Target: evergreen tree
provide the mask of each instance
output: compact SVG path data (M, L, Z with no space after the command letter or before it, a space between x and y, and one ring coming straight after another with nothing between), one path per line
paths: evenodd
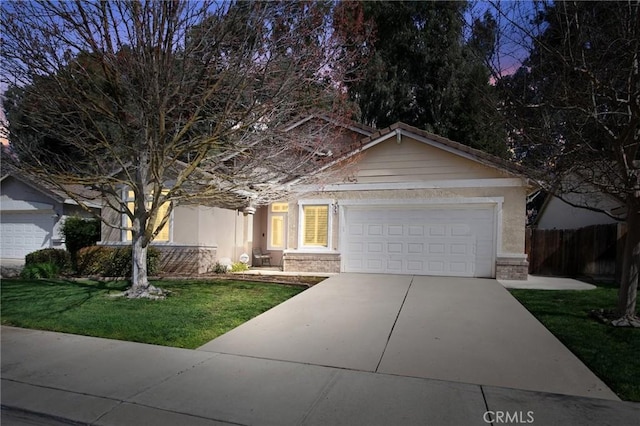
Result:
M497 155L506 155L502 117L497 111L497 100L494 88L489 84L490 72L484 61L487 55L492 55L495 38L495 23L490 15L474 22L469 41L464 40L464 12L467 6L466 2L364 2L364 18L374 24L373 54L368 62L362 79L354 83L347 83L350 97L360 106L359 120L380 129L399 121L421 128Z

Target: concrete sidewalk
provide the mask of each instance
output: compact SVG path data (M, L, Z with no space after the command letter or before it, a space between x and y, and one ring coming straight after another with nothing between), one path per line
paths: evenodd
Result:
M541 276L535 275L529 275L527 281L511 280L496 280L506 288L519 289L555 290L591 290L597 288L596 286L588 283L570 278L562 277Z
M2 425L59 425L73 422L96 425L218 425L231 424L250 425L350 425L359 424L382 425L485 425L499 416L526 421L532 418L535 424L590 425L633 425L640 416L640 404L531 392L511 389L367 372L209 352L179 349L57 333L2 327Z

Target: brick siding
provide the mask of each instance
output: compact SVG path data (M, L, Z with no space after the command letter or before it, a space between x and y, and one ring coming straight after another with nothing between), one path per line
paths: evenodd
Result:
M511 280L517 280L524 281L528 279L528 261L524 259L512 258L498 258L496 261L496 279Z
M339 273L341 260L340 254L336 253L287 253L285 252L283 256L283 271L288 272L311 272L334 273Z
M201 274L213 271L216 261L216 247L178 246L169 246L157 245L153 247L160 251L160 259L159 272L166 274L174 273L181 274Z

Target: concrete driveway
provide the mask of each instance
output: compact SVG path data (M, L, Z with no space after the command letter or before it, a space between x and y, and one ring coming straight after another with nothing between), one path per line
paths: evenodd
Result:
M506 291L496 280L485 279L365 274L340 274L329 279L199 348L205 351L403 376L415 377L616 400L617 396Z

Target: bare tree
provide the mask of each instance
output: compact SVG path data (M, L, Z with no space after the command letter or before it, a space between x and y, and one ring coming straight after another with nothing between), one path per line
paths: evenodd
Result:
M288 195L284 182L306 174L311 164L334 147L326 122L288 132L287 124L307 115L325 113L339 121L349 114L341 86L345 75L355 76L353 53L359 50L345 44L334 24L351 25L350 43L361 43L362 21L357 19L357 8L338 10L333 2L264 2L164 1L60 2L3 2L0 17L3 34L1 72L10 88L5 99L11 148L20 168L65 192L83 206L82 194L68 190L79 184L97 190L107 206L128 216L133 248L132 286L128 291L128 297L154 297L162 294L147 281L146 248L166 224L172 208L181 203L200 203L229 208L256 206ZM126 200L125 193L133 193L133 202Z
M603 212L627 224L626 244L623 255L623 272L620 285L616 325L640 325L637 315L637 291L640 268L640 80L638 56L640 49L640 2L630 0L619 2L535 2L528 12L529 20L504 8L504 4L494 4L502 19L510 24L508 32L513 40L523 40L530 44L527 48L528 57L516 72L501 76L497 84L505 91L503 109L511 125L511 140L516 158L540 172L537 178L542 187L573 205ZM618 201L622 209L610 210L600 194Z

